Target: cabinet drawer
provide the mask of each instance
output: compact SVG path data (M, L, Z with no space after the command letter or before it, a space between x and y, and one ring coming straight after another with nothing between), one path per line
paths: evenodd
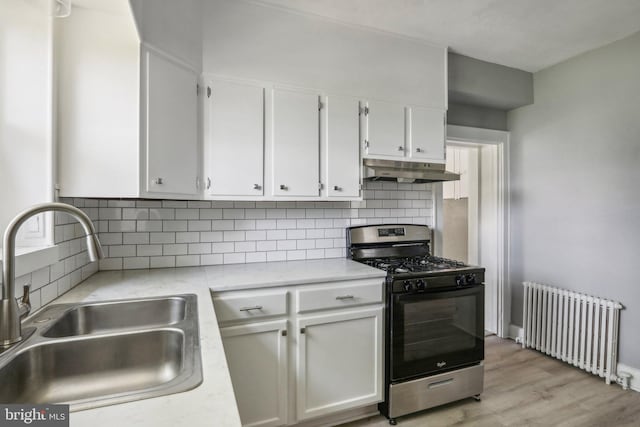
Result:
M383 279L366 280L330 283L319 285L310 286L297 290L297 312L300 313L317 310L328 309L332 309L369 304L382 303L383 299Z
M287 314L287 291L281 291L279 292L273 292L242 294L218 295L213 295L213 302L218 322L223 322L258 319L266 317L282 316Z

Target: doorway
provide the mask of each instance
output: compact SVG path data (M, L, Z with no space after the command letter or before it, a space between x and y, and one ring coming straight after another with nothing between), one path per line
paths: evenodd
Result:
M508 286L508 214L508 132L448 125L447 158L447 170L461 174L461 180L435 185L435 254L485 267L485 329L502 337L509 336L510 310L510 294Z

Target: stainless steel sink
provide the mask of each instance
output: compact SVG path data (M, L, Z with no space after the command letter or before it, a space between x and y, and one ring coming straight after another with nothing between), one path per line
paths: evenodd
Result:
M117 301L72 305L55 305L48 307L24 323L24 331L33 331L26 340L0 355L0 403L68 403L74 411L164 395L192 389L202 382L197 313L197 300L195 295L180 295L171 297Z
M64 313L43 335L47 337L61 337L94 334L119 329L140 328L156 326L167 326L175 324L185 319L186 298L181 297L170 297L166 298L118 302L107 302L78 306Z

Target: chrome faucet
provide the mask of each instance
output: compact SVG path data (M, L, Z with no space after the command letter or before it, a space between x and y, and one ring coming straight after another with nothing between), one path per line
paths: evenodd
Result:
M15 295L15 240L19 227L32 216L49 211L57 211L64 212L73 216L79 221L85 231L88 254L91 261L95 261L104 257L100 243L94 226L89 217L81 210L68 204L51 202L35 205L18 214L9 224L5 230L3 244L2 300L0 302L0 348L10 346L22 340L21 319L30 312L29 295L29 288L25 285L24 294L19 304L16 300Z

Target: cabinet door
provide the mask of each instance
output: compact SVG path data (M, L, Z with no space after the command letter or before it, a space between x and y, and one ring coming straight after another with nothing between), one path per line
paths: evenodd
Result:
M197 182L198 173L197 102L197 76L194 71L164 55L148 49L144 49L143 99L145 115L143 129L146 157L142 159L146 164L146 185L142 185L147 192L154 193L193 195L198 193Z
M306 92L278 89L274 89L272 103L272 173L273 195L278 196L319 196L319 95Z
M206 186L208 194L226 196L263 196L264 128L264 88L253 85L215 80L210 85L211 92L208 99L209 113L206 145L208 153L207 180Z
M222 328L220 329L228 365L240 416L243 426L279 426L287 423L288 388L287 383L287 324L285 319L280 321L263 322Z
M365 115L366 119L366 141L365 145L366 155L373 156L383 156L404 157L405 153L405 109L403 105L381 102L375 102L371 101L366 103L368 111Z
M297 358L297 412L298 420L302 420L381 401L383 380L382 339L382 307L359 310L345 310L338 313L298 318L297 327L298 339Z
M361 171L359 148L359 101L353 98L330 96L326 98L326 125L325 129L326 141L326 157L327 193L329 197L358 197L360 193L360 169Z
M445 163L445 118L444 111L432 108L413 107L408 109L410 134L409 141L410 157L414 159L422 159L441 163Z

